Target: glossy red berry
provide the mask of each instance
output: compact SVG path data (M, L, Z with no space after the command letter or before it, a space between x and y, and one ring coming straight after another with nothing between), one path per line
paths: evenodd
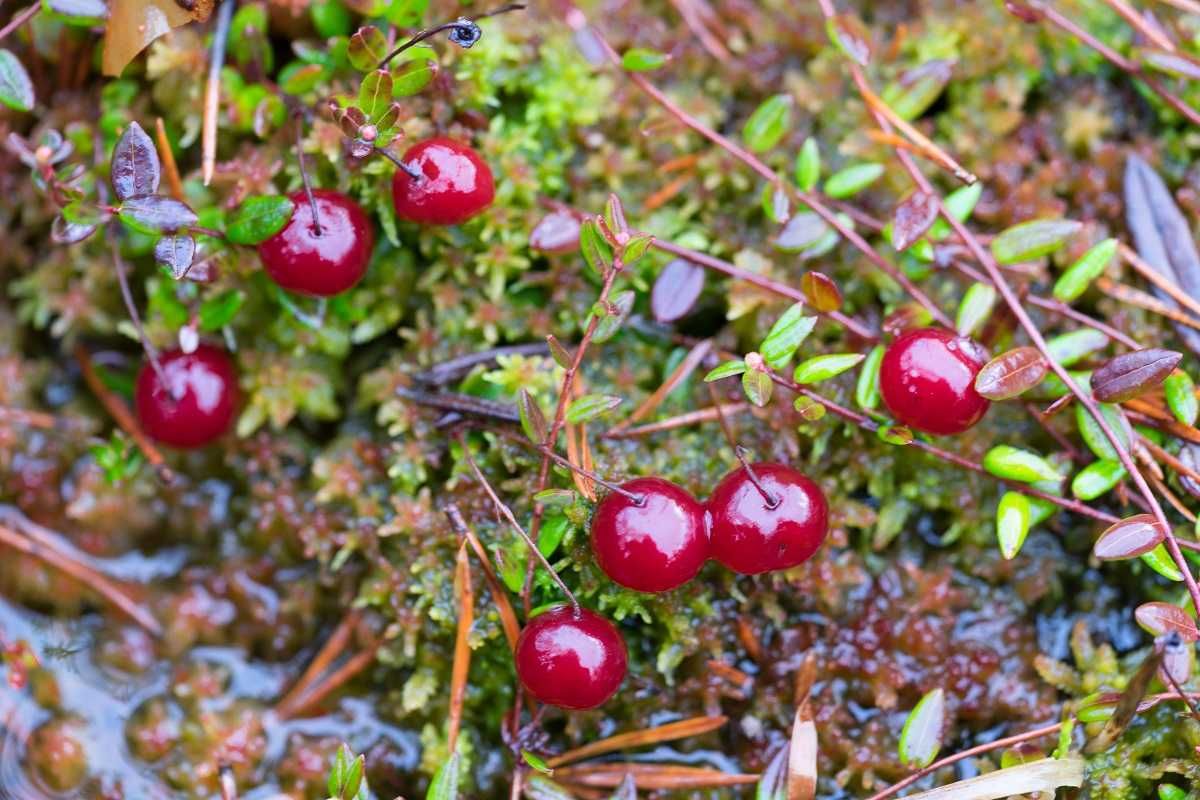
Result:
M295 206L294 214L283 229L257 246L265 269L272 280L284 289L305 294L324 297L336 295L354 286L365 275L374 245L374 233L365 212L357 203L342 193L328 190L314 190L320 233L314 224L312 205L303 191L289 195Z
M944 435L960 433L975 425L985 414L991 404L976 391L974 385L977 374L988 358L982 347L971 339L940 328L923 328L904 333L889 346L881 362L879 375L881 395L887 407L901 424L932 434Z
M713 558L733 570L743 574L754 574L797 566L811 557L821 545L828 531L828 504L819 486L799 472L784 464L768 462L751 464L754 476L771 501L767 499L743 466L730 473L717 485L707 502L710 518Z
M616 692L627 672L627 651L620 633L610 621L591 611L563 605L555 607L530 619L518 639L515 656L517 673L525 688L539 701L569 709L585 709L600 706Z
M612 492L599 503L594 516L591 531L592 547L599 566L615 582L632 589L644 592L662 592L678 587L695 576L709 557L709 539L703 505L684 489L662 478L646 477L628 481L620 487L638 497L641 503L619 492Z
M135 406L138 419L145 432L155 440L178 448L192 448L204 446L224 434L233 421L237 406L237 377L233 363L224 351L211 345L202 344L192 353L175 350L161 354L159 358L165 380L165 386L149 363L145 364L138 374L135 389Z
M403 159L404 163L421 174L423 178L416 178L399 169L393 177L393 196L397 216L414 222L437 225L452 225L462 223L488 207L494 199L494 180L490 168L474 150L465 144L448 138L438 137L419 142L408 150Z

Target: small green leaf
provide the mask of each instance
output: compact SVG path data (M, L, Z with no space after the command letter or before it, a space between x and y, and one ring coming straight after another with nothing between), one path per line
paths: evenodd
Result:
M380 118L387 110L390 105L393 95L393 78L388 70L376 70L367 74L361 82L358 97L358 106L368 119L373 122Z
M6 49L0 49L0 103L18 111L25 112L31 111L35 103L35 96L33 84L21 61L11 52Z
M459 800L459 775L461 756L456 749L450 756L438 769L429 785L426 796L426 800Z
M1031 526L1031 505L1026 495L1018 492L1008 491L1003 494L998 505L996 515L996 529L999 548L1003 558L1010 560L1018 554L1023 545Z
M1117 239L1109 238L1093 246L1078 259L1058 278L1053 288L1053 296L1063 302L1070 303L1083 294L1093 281L1105 271L1118 251Z
M569 530L573 527L569 518L563 513L548 514L541 530L537 544L542 555L549 558L555 553Z
M803 312L803 304L797 303L787 309L774 324L761 344L759 349L767 365L775 369L779 369L787 365L798 348L814 328L817 321L815 316L804 317Z
M1081 328L1052 338L1047 341L1047 349L1051 357L1064 367L1073 365L1087 356L1104 349L1109 345L1109 339L1105 334L1092 328Z
M804 142L796 158L795 175L797 184L801 191L810 193L816 186L820 177L821 169L821 160L818 142L812 137L807 137Z
M865 189L881 177L885 170L884 164L866 162L848 166L830 176L824 183L824 193L832 199L845 199L851 197Z
M787 194L782 184L774 183L765 183L761 193L761 203L765 216L772 221L781 224L787 221L790 208L790 202Z
M583 423L601 416L615 408L622 403L622 398L616 396L596 394L589 394L576 399L571 403L566 412L566 420L573 424Z
M801 395L796 398L793 403L794 409L808 422L815 422L823 418L826 413L826 407L821 403L809 397Z
M791 120L793 100L789 94L777 94L764 101L749 117L743 129L743 138L751 152L760 153L769 150L779 143L791 126Z
M423 90L436 76L440 68L436 61L429 59L418 59L409 61L392 70L392 98L408 97L416 94Z
M272 237L284 228L290 220L295 210L295 205L291 199L282 195L250 196L235 210L228 223L227 236L232 243L243 245L256 245Z
M1140 556L1141 560L1160 575L1174 582L1182 582L1185 577L1173 560L1164 544L1159 544L1152 550Z
M947 59L935 59L903 72L897 80L887 85L881 94L883 101L904 120L909 121L917 118L928 109L941 94L951 78L954 61Z
M595 304L591 314L598 317L599 321L593 334L593 342L602 343L612 338L620 329L631 313L636 297L635 293L631 290L623 290L613 296L607 305Z
M886 443L899 446L906 446L912 443L914 436L911 430L907 427L895 425L885 425L879 427L876 432L877 438Z
M1043 480L1061 480L1062 476L1052 463L1036 453L1007 445L998 445L991 448L984 457L982 464L987 471L1001 478L1028 483Z
M534 494L534 501L548 507L560 507L572 505L578 498L577 493L571 490L557 489L548 489Z
M664 54L648 48L632 48L623 54L621 61L623 69L633 72L639 72L652 71L660 68L666 64L668 57Z
M353 757L347 746L343 743L338 748L335 754L334 761L330 769L327 782L328 793L331 798L338 798L342 796L350 761Z
M1081 437L1090 450L1101 460L1119 461L1119 455L1097 422L1082 404L1076 402L1076 423ZM1114 432L1123 449L1128 450L1130 445L1128 430L1117 407L1101 403L1099 408L1109 426Z
M536 400L529 391L522 387L518 395L518 408L521 427L529 439L536 444L541 445L545 440L548 434L548 427L546 419Z
M603 276L612 262L612 256L611 249L594 219L588 218L581 223L579 235L580 249L588 266L598 275Z
M739 360L725 362L712 370L704 378L704 382L712 382L736 375L740 375L746 371L745 361Z
M972 284L965 293L957 311L956 322L956 329L959 334L965 336L973 335L989 318L997 300L997 292L991 285L977 282Z
M1187 792L1183 789L1173 784L1165 783L1157 785L1157 793L1159 800L1187 800L1188 796Z
M528 750L522 749L521 754L524 761L531 767L537 771L547 775L552 775L553 771L546 763L543 759Z
M1194 426L1200 409L1196 395L1196 388L1194 382L1186 372L1177 369L1168 376L1163 383L1165 398L1168 407L1177 420L1185 425Z
M983 185L981 181L970 185L961 187L952 192L944 198L943 203L952 217L961 222L966 222L970 217L982 194ZM949 236L952 230L948 222L943 218L939 217L930 228L928 237L935 241L940 241Z
M943 689L937 688L925 694L909 714L902 729L899 742L899 755L901 762L910 768L921 769L932 763L941 748L942 742L942 732L945 722L945 695Z
M625 245L622 255L622 261L625 266L629 266L635 263L642 258L654 242L654 237L647 234L634 235Z
M230 289L208 299L202 304L198 313L198 319L201 329L207 332L218 330L231 322L244 303L245 295L241 289Z
M828 19L826 23L827 34L835 46L845 55L863 67L868 66L871 50L869 32L862 20L854 14L842 13Z
M991 243L992 254L1000 264L1012 264L1036 259L1054 252L1064 245L1070 237L1076 234L1082 226L1078 221L1064 219L1037 219L1018 224L1001 232Z
M852 368L864 360L866 355L854 353L832 354L818 356L808 359L796 367L793 378L798 384L812 384L827 380Z
M1071 489L1073 494L1082 500L1089 501L1101 496L1113 488L1121 480L1127 475L1126 471L1119 461L1102 459L1091 463L1078 472L1072 481Z
M880 401L879 376L880 367L885 353L885 348L881 345L877 345L868 354L859 373L855 391L855 400L858 406L866 410L871 410L877 408Z
M363 72L375 69L387 53L387 42L384 33L378 28L374 26L366 26L355 32L350 38L347 54L347 58L353 68Z
M773 384L769 375L765 372L755 369L747 369L742 374L742 382L743 390L748 400L757 407L764 407L770 400L773 390Z
M286 72L286 78L281 74L280 88L287 94L296 95L303 94L315 88L325 76L325 66L318 64L306 64Z

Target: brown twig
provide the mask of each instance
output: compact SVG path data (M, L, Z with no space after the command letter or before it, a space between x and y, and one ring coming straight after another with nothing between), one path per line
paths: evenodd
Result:
M162 165L172 196L180 202L185 202L185 196L183 184L173 152L166 131L162 117L156 117L156 137Z
M201 141L202 147L202 178L205 186L209 185L215 172L220 91L220 78L225 59L226 47L236 0L221 0L216 17L210 53L207 80L205 87Z
M597 740L565 752L555 757L546 759L547 767L556 768L586 759L613 752L701 735L722 727L729 719L724 716L701 716L670 723L655 727L611 736Z
M36 15L42 9L42 4L39 0L16 14L7 25L0 29L0 40L2 40L14 31L18 29Z
M1118 242L1118 251L1124 261L1145 279L1167 294L1184 308L1200 317L1200 302L1179 288L1176 283L1156 270L1142 259L1138 253L1123 242Z
M143 431L125 402L110 390L100 378L85 347L81 344L75 344L74 355L81 369L81 374L89 388L117 424L133 441L146 460L155 470L161 482L171 486L176 480L176 475L166 464L162 453Z
M292 687L276 705L282 715L287 716L286 710L293 706L297 701L321 675L325 673L338 656L346 647L355 629L362 619L363 614L360 609L352 609L342 617L338 625L301 676Z
M1096 278L1096 286L1107 295L1124 303L1135 306L1159 315L1174 322L1196 329L1200 329L1200 320L1166 304L1152 295L1130 286L1122 284L1105 277Z
M949 171L958 179L968 185L975 183L978 179L975 175L964 168L958 162L935 143L895 112L877 95L867 87L862 93L863 98L870 107L882 115L914 144L918 153Z
M1157 47L1172 53L1176 52L1177 47L1161 30L1147 22L1138 11L1133 8L1124 0L1104 0L1104 2L1126 21L1129 25Z
M302 716L322 702L330 694L367 668L374 660L381 642L376 640L363 650L346 661L323 681L313 687L286 708L279 707L276 711L277 717L285 720Z

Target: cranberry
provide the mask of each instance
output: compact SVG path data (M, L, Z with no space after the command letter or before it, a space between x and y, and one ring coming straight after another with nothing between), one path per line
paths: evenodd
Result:
M206 445L226 432L233 420L237 404L237 378L233 364L224 350L202 343L192 354L177 349L161 354L160 360L166 386L161 381L150 363L143 366L136 379L135 402L137 416L146 434L159 441L179 448L192 448Z
M265 269L273 281L286 290L317 296L330 296L338 294L354 286L365 274L374 244L373 230L363 209L349 197L336 191L315 190L313 194L316 202L320 234L314 224L312 205L303 191L290 195L296 208L289 222L277 234L257 245Z
M683 585L697 574L709 556L709 539L703 506L684 489L662 478L646 477L625 482L620 488L638 497L640 502L622 493L612 492L597 506L591 529L592 546L599 566L615 582L632 589L644 592L661 592Z
M417 179L401 170L393 176L393 195L397 217L420 223L439 225L459 224L476 215L490 205L494 197L494 183L491 169L471 147L448 138L438 137L419 142L406 152L403 161L424 176Z
M885 404L900 423L931 434L954 434L963 432L978 422L989 408L989 401L978 394L974 386L976 375L987 360L985 350L973 340L940 328L924 328L910 331L900 336L888 347L880 366L880 390Z
M736 572L750 574L790 568L803 563L815 553L825 538L828 528L828 504L819 486L799 472L784 464L762 462L750 465L754 477L743 467L731 472L717 485L707 503L711 519L712 553L715 559Z
M600 706L616 692L627 671L627 652L623 639L614 625L603 617L591 611L563 605L555 607L530 619L518 639L515 656L517 672L525 688L539 701L569 709L585 709Z

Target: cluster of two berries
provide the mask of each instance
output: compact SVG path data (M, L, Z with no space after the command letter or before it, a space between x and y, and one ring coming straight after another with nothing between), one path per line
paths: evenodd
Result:
M284 289L318 297L335 296L353 287L365 274L374 246L374 232L365 211L349 197L333 190L314 190L311 204L304 190L290 196L296 209L285 227L257 246L263 266L272 280ZM150 437L177 448L202 447L224 434L234 419L237 403L237 377L230 357L219 347L203 344L189 353L176 349L161 354L159 371L146 364L137 378L135 405L140 424ZM448 226L466 221L490 205L495 195L492 171L472 148L448 138L433 138L417 143L405 154L404 162L411 172L397 171L392 181L396 216L417 223Z

